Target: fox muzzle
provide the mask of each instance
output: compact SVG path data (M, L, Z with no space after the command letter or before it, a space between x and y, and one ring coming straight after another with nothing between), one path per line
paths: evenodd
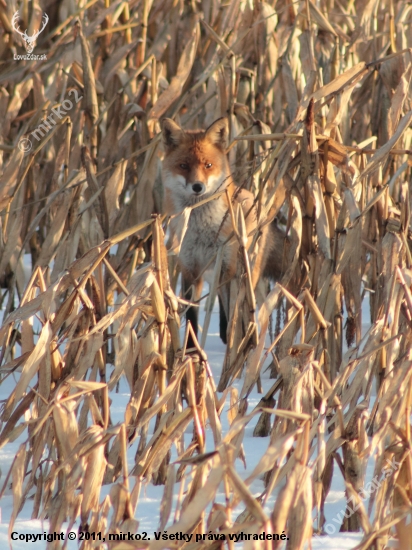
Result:
M205 192L205 185L201 182L196 182L192 184L192 189L195 194L199 195Z

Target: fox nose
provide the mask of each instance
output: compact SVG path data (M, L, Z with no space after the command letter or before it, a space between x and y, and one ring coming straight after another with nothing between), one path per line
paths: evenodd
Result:
M194 193L199 194L204 191L204 184L200 182L197 182L192 185L192 189Z

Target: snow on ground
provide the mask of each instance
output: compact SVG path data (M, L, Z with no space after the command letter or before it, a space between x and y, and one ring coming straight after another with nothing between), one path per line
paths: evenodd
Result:
M362 538L360 533L339 533L340 521L346 505L343 480L339 471L335 467L332 485L326 503L326 522L336 526L336 531L332 536L314 537L312 546L313 550L348 550L354 548ZM140 521L139 533L147 532L149 537L153 537L153 532L158 529L159 517L159 507L164 487L145 484L141 491L135 517ZM267 448L269 438L253 438L253 430L258 418L258 415L246 428L244 441L247 469L238 460L238 471L244 479L249 475ZM218 312L216 307L212 317L206 345L206 350L211 368L216 382L219 380L225 349L218 335ZM20 512L13 529L18 535L47 534L49 527L47 521L31 520L33 501L29 500ZM114 391L109 395L112 400L111 411L113 424L123 422L125 406L129 399L129 388L123 377L120 382L118 394ZM8 528L13 506L11 491L9 486L0 502L0 548L6 548L8 544ZM1 488L19 446L24 440L24 434L0 450ZM11 542L13 550L44 549L47 544L44 539L29 543L24 540L16 540ZM0 399L4 401L15 384L15 379L9 377L0 387ZM250 487L253 494L257 496L264 490L263 481L257 480ZM261 396L255 390L248 400L250 412L259 401ZM269 372L264 372L262 376L263 392L267 391L273 383L269 378ZM229 427L226 407L221 416L223 432L227 431ZM129 467L133 467L136 444L128 451ZM68 550L78 549L77 541L68 541ZM210 433L206 440L208 450L213 449L213 441ZM101 500L109 493L110 485L102 488ZM364 324L368 317L368 306L364 303ZM273 508L274 495L268 502L268 512ZM186 436L189 442L193 436L189 425ZM242 380L236 380L234 384L240 392ZM373 464L368 466L368 476L372 476ZM72 529L77 535L78 523ZM240 513L243 509L241 505L236 512ZM200 316L205 316L202 310ZM173 509L170 517L173 518Z

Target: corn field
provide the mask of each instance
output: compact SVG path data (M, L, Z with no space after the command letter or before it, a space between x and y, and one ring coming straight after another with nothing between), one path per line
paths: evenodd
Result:
M82 540L82 549L240 548L303 550L311 546L314 535L328 535L327 500L334 476L343 478L348 510L337 530L361 533L356 550L412 549L412 352L412 236L410 224L412 160L412 4L394 0L190 0L61 0L0 0L0 454L17 448L6 468L1 464L0 496L13 495L9 536L24 506L29 505L33 519L47 520L48 531L102 532L105 541ZM219 279L218 257L199 304L204 327L191 349L184 314L190 302L181 292L177 258L191 210L180 213L177 243L168 239L170 219L163 208L161 119L168 116L185 128L205 128L221 116L228 116L230 132L229 160L236 184L254 193L259 217L258 229L247 254L239 254L236 276L232 281L228 339L218 377L213 375L206 348ZM164 486L157 531L193 535L189 543L167 540L109 541L109 534L139 533L139 504L149 483ZM274 219L284 232L280 280L252 287L248 274L258 255L260 230ZM245 478L246 432L249 427L267 443L255 468ZM113 421L112 399L123 377L130 391L117 423ZM242 223L232 212L233 238L245 243ZM366 464L372 464L375 487L367 494ZM258 540L262 533L287 533L287 540ZM263 493L256 495L250 485L263 478ZM52 541L47 548L65 548L68 542ZM240 532L252 535L251 540L235 543ZM221 428L225 406L228 410L228 430ZM27 40L43 27L35 42ZM257 391L257 405L249 405Z

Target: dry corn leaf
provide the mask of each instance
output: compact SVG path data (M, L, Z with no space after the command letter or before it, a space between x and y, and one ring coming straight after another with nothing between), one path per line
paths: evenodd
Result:
M360 173L359 180L373 173L383 161L387 156L391 150L402 136L405 131L409 126L410 122L412 118L412 109L403 116L398 125L393 135L372 157L369 161L364 170Z
M211 469L205 482L201 487L197 487L195 495L190 502L190 506L187 506L181 514L180 520L172 526L168 528L168 535L180 532L186 532L196 524L201 514L207 507L214 498L221 482L223 477L223 468L221 464L221 460L219 455L214 455L211 461ZM152 550L160 550L169 546L168 540L151 540L149 548Z
M172 79L167 89L162 93L154 106L153 106L148 115L148 119L159 119L167 110L176 99L180 96L182 89L190 74L194 61L197 49L200 32L199 24L196 24L191 37L185 46L177 68L176 74Z
M13 504L8 533L10 539L16 518L22 504L23 492L23 484L26 472L26 457L27 453L26 446L26 442L20 445L12 465L11 472L12 482Z
M321 29L332 34L337 37L338 36L332 26L327 19L322 13L318 7L310 0L309 1L309 7L311 16L318 26Z
M95 510L98 506L101 487L106 466L106 461L105 457L103 439L101 442L97 442L95 448L89 451L86 457L86 466L82 486L83 499L81 505L81 521L84 526L87 522L91 511ZM103 430L98 426L93 426L88 430L91 436L98 439L103 435Z
M3 414L3 419L8 420L16 402L19 401L29 386L29 384L39 368L40 364L44 357L47 349L51 341L52 333L50 322L47 320L42 329L39 338L33 351L29 356L24 366L15 388L8 399Z
M320 248L326 260L331 260L331 252L329 235L330 233L328 219L323 195L319 178L316 174L308 177L308 186L315 205L315 220Z

